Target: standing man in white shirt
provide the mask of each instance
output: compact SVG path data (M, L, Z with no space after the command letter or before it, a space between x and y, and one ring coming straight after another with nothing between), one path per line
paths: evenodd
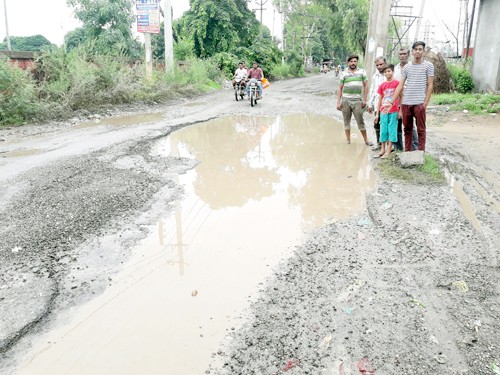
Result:
M368 103L368 113L374 112L375 118L374 123L374 127L376 135L376 143L373 147L373 150L378 150L380 147L380 125L379 116L377 116L379 107L378 102L379 98L378 89L381 83L385 82L385 77L383 71L386 65L386 60L384 56L380 56L375 59L376 72L373 74L371 84Z
M403 47L399 49L398 56L400 63L395 66L394 75L394 79L401 81L402 71L407 64L409 65L413 64L409 60L409 49L407 48ZM398 150L403 150L404 146L402 132L402 118L398 116L398 128L397 132L398 138L398 142L393 145ZM416 128L414 125L412 133L412 150L418 150L418 137Z

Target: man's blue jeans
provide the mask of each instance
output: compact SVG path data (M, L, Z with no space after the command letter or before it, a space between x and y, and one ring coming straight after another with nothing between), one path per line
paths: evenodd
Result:
M262 93L263 89L261 81L257 80L257 83L259 91L259 96L262 96ZM249 81L246 86L247 89L246 92L248 96L250 91L250 86Z

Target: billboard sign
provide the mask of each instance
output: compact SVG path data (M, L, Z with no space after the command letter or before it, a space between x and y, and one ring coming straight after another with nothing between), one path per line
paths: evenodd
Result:
M160 17L159 0L136 0L137 24L137 31L141 33L160 33Z

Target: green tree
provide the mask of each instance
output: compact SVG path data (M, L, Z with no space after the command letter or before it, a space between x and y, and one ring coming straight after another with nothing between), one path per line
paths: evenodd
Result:
M184 19L179 26L183 34L190 34L194 42L194 48L195 52L198 57L208 57L220 52L227 52L232 51L240 45L251 45L255 37L259 32L260 26L254 15L249 9L245 0L190 0L191 9L183 16Z
M369 7L369 0L274 0L274 4L284 13L285 25L285 33L284 37L286 48L291 48L296 51L300 50L305 62L307 57L312 55L314 60L318 59L321 49L318 43L322 42L326 59L334 57L337 62L344 59L348 52L363 52L366 43Z
M12 50L19 51L41 51L45 47L50 47L54 45L42 35L38 34L33 36L23 37L16 37L14 36L10 38ZM0 43L0 50L6 50L7 46L6 37L3 43Z
M68 5L73 6L75 17L84 23L81 30L68 36L70 47L74 47L82 42L88 44L89 48L99 53L114 54L122 54L137 57L141 55L142 48L139 42L133 38L132 31L132 25L135 18L130 0L67 0Z

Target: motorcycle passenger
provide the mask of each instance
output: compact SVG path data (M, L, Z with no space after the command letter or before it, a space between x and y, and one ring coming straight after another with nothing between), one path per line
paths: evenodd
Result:
M257 62L253 62L253 66L248 72L246 80L247 82L254 77L257 81L257 83L259 91L259 98L262 97L262 85L261 81L264 77L263 70L259 67ZM247 95L249 95L249 85L247 85Z
M248 72L246 68L244 67L244 63L240 61L239 66L236 70L232 79L232 83L233 87L234 88L237 83L241 82L241 84L245 89L246 85L246 84L245 80Z

